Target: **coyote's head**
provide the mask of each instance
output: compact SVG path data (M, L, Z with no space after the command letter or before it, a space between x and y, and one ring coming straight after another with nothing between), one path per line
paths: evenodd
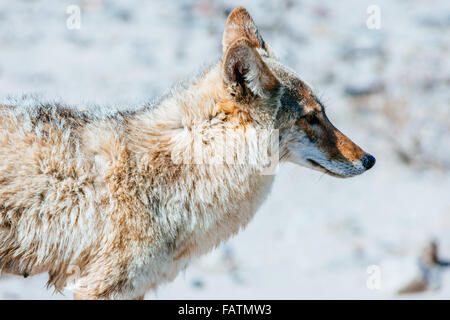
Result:
M256 121L272 117L275 129L280 131L280 147L281 157L289 161L338 177L348 177L360 174L369 169L375 164L375 158L364 151L336 128L330 121L326 115L322 104L309 87L296 73L279 62L268 45L261 37L255 24L245 8L239 7L232 11L228 18L222 40L224 53L223 62L223 82L232 99L250 113L255 115Z

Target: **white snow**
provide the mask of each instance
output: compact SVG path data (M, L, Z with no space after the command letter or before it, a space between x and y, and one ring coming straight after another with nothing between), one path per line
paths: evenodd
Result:
M314 299L448 298L450 293L450 273L444 273L442 289L399 298L394 292L417 274L416 260L423 245L431 238L438 239L441 257L450 259L450 12L450 1L376 1L381 10L381 30L368 30L366 9L373 1L276 1L179 1L35 0L5 0L0 3L0 99L25 93L35 93L46 99L57 99L82 107L87 104L123 107L147 102L168 90L174 84L221 56L221 36L228 11L238 4L246 6L259 27L262 35L283 62L295 70L316 89L327 107L328 116L337 127L377 158L376 166L366 174L350 179L340 180L292 165L283 165L279 170L272 193L246 230L210 254L195 262L173 282L147 295L147 299ZM45 289L46 274L26 279L4 275L0 281L0 299L71 299L69 292L64 296ZM81 29L72 31L66 28L66 7L70 4L81 5ZM369 290L366 284L369 277L367 267L378 265L381 271L381 290ZM345 93L374 89L373 95L356 97Z

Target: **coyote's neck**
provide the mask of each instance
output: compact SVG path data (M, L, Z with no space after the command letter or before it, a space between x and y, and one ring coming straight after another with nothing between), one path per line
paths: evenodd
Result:
M267 139L269 133L259 131L254 135L252 120L229 100L223 88L219 65L202 75L201 79L163 101L156 109L147 114L138 115L129 121L128 133L129 149L134 158L140 175L146 176L149 184L145 191L154 202L151 207L162 212L160 222L174 238L177 257L186 257L203 253L229 237L248 223L266 194L274 177L261 174L263 160L252 149L236 164L230 156L227 163L213 163L206 161L220 149L228 156L240 148L243 153L248 145L258 145L256 139ZM220 138L224 132L227 140L225 144ZM206 156L197 157L201 153Z

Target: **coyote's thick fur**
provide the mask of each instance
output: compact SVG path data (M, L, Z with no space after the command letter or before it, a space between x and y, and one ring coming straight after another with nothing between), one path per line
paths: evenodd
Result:
M93 112L84 112L53 104L31 104L25 101L0 105L0 271L26 276L44 272L49 272L49 283L59 290L70 285L78 299L128 299L142 297L147 291L173 279L193 258L207 252L246 226L268 193L274 175L262 175L261 170L266 164L261 154L249 152L247 162L218 164L174 162L174 153L188 149L199 140L208 154L227 146L217 138L223 131L232 136L236 144L251 145L256 136L249 133L254 129L261 132L279 131L279 160L293 162L340 177L348 177L359 174L373 166L375 159L367 154L333 126L326 116L322 105L308 86L293 71L282 65L262 38L247 11L240 6L229 15L223 37L223 58L190 83L178 89L155 106L147 106L134 110L103 115Z

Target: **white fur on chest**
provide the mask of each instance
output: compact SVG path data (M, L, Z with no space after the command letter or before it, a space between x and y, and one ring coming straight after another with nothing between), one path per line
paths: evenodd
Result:
M207 253L221 243L227 240L248 224L269 192L273 181L274 176L261 176L250 182L259 181L258 185L248 185L243 188L254 189L250 196L245 199L224 198L217 202L215 208L207 206L203 209L193 212L180 212L180 229L176 239L174 251L160 250L156 252L150 251L152 255L139 257L131 268L129 276L135 287L134 296L144 293L150 289L154 289L160 285L173 280L179 273L187 267L191 260ZM198 207L202 207L199 202Z

